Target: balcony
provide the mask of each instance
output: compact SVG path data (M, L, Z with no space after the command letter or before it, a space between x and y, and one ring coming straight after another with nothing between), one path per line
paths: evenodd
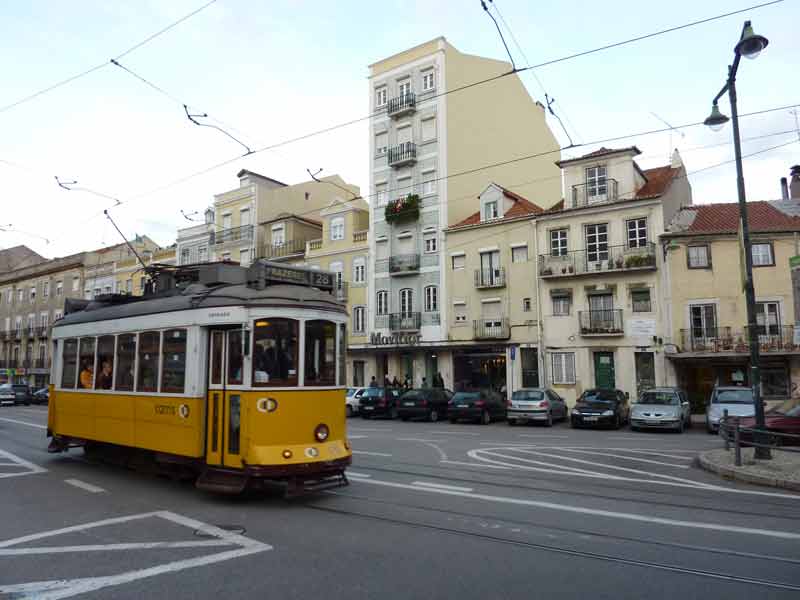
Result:
M0 341L8 339L12 339L12 332L10 331L4 330L0 330Z
M37 337L38 329L39 328L35 326L31 326L27 328L26 327L27 333L27 337L30 339Z
M656 269L656 246L653 242L641 247L630 248L626 245L610 246L600 246L600 250L579 250L568 252L563 255L538 255L538 267L539 275L544 278L569 277L612 272L638 272Z
M212 243L216 245L232 242L252 241L253 237L253 225L245 225L239 227L224 229L215 233Z
M320 239L311 240L307 242L306 252L318 250L322 249L323 243L323 238L318 238Z
M18 340L22 340L23 338L23 330L21 329L16 329L14 333L14 339Z
M495 319L481 319L473 321L473 338L476 340L483 340L506 339L510 338L510 326L508 318L499 318Z
M37 329L37 337L42 338L47 338L49 334L50 328L50 327L46 325L44 326L39 326Z
M393 331L419 331L421 324L421 313L417 312L411 312L409 313L395 313L389 315L389 328Z
M37 369L49 369L50 367L50 363L49 359L43 359L39 358L41 359L36 359L33 363L33 367Z
M337 300L346 302L348 298L348 282L343 281L339 281L335 283L332 293Z
M387 113L390 117L397 118L414 113L416 109L416 97L413 92L409 92L400 96L390 99L387 106Z
M572 204L569 208L577 208L605 202L613 202L618 200L618 182L614 179L606 179L598 182L580 184L572 186L572 195L571 193Z
M353 242L363 242L367 241L368 237L368 230L363 230L359 231L355 231L353 234Z
M475 287L478 289L489 289L506 287L505 268L494 268L492 269L481 269L475 270Z
M591 310L578 312L580 327L580 335L587 337L624 336L622 309L609 309L607 310Z
M397 168L414 164L417 159L417 151L416 144L412 142L405 142L388 149L388 165Z
M418 272L420 267L420 254L402 254L400 255L395 255L390 257L389 262L389 273L396 276L414 274Z
M289 240L282 243L276 244L265 244L263 257L269 259L277 259L304 254L306 250L306 240Z
M701 327L681 330L681 353L736 354L749 355L750 328L746 326L740 331L733 331L732 327L726 326L717 328ZM757 335L759 343L759 349L762 354L800 352L800 346L795 344L795 326L789 325L773 325L768 327L762 326L757 327Z

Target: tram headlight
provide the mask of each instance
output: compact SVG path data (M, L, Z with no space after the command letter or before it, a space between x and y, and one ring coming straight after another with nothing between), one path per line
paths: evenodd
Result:
M329 429L327 425L323 424L319 424L314 431L314 436L317 441L322 442L326 441L329 436Z
M286 449L282 452L282 456L286 459L288 459L292 458L292 451L288 449Z

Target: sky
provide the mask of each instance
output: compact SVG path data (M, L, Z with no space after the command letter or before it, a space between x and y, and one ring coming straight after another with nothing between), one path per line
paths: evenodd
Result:
M71 0L34 0L0 4L0 56L4 56L0 108L101 63L92 73L0 113L0 248L23 244L50 258L122 241L101 211L108 208L125 235L146 234L163 246L174 242L177 229L191 224L180 213L202 213L216 194L238 187L237 172L243 167L291 184L310 179L305 169L339 175L368 193L368 64L441 35L462 52L500 59L507 57L498 33L477 0L408 0L356 1L220 0L120 59L119 63L167 93L161 93L107 61L204 4L208 0ZM702 121L722 84L745 18L771 43L757 60L742 60L737 81L740 114L800 104L800 78L798 74L800 2L790 0L520 74L534 100L549 94L573 141L585 145L563 153L564 158L598 149L593 140ZM534 3L529 0L497 0L493 7L518 67L544 62L633 37L758 4L758 0L674 0L668 4L627 0ZM678 147L690 175L695 203L736 202L736 175L733 160L731 125L716 133L701 125L605 144L620 147L634 144L643 152L636 160L644 169L668 163L672 148ZM744 156L744 171L748 200L779 198L779 181L800 158L797 117L786 109L740 119ZM237 160L196 177L185 178L243 153L243 147L213 129L192 125L184 115L184 102L252 147L266 146L352 120L354 124ZM547 120L563 147L570 143L556 120ZM69 191L58 186L55 179L78 182ZM720 101L721 110L730 115L727 99Z

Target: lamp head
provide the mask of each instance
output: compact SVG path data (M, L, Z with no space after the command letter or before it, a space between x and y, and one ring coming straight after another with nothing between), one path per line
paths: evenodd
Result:
M721 113L716 102L712 106L711 114L705 119L704 124L714 131L719 131L730 118Z
M767 47L768 43L768 39L763 36L755 34L749 20L745 24L740 41L736 44L735 49L736 53L750 59L756 59L761 51Z

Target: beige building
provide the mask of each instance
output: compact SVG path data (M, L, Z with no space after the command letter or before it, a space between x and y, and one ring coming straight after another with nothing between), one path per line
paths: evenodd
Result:
M701 204L685 208L674 219L669 233L662 236L665 259L665 309L668 379L686 390L697 409L706 403L714 385L749 385L749 332L742 282L743 267L738 234L739 204ZM798 255L797 240L800 230L800 217L792 216L777 207L799 212L800 196L796 197L782 203L748 202L748 215L751 234L754 284L757 307L757 333L761 358L762 394L765 400L780 400L790 397L800 378L800 346L796 333L798 309L789 260Z
M540 357L544 376L539 379L554 389L571 404L587 388L618 388L635 397L640 389L655 385L665 385L665 339L670 333L665 324L664 253L657 240L680 207L692 204L691 191L680 156L675 151L670 165L642 170L633 159L640 151L635 147L616 149L602 149L583 156L557 162L564 172L565 196L563 204L537 216L534 242L538 256L538 312L542 330Z
M369 344L357 350L365 356L367 380L374 375L381 379L387 374L402 380L407 376L417 384L441 370L448 386L453 385L450 354L440 354L438 348L447 344L451 307L438 299L450 297L443 271L449 256L442 230L465 219L475 211L475 196L496 180L524 197L541 199L543 209L560 199L561 174L552 161L559 157L558 144L546 123L544 106L531 98L516 73L479 85L464 87L511 71L510 63L464 54L440 37L369 65L370 108L373 115L369 135L370 188L370 240L371 272L367 321ZM540 153L540 157L486 169L489 164ZM436 310L430 309L434 293Z
M113 270L114 276L114 292L118 293L138 296L143 295L147 279L142 263L146 266L153 264L177 265L176 244L165 248L159 248L153 251L145 251L140 255L141 261L135 256L127 256L121 260L115 262Z

